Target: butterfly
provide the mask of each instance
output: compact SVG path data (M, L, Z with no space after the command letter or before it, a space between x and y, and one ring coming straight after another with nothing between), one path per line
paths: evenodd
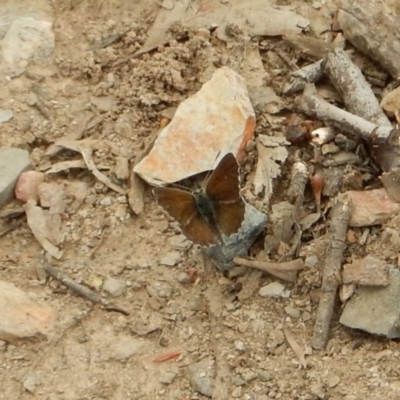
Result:
M244 219L245 211L245 203L240 195L239 186L239 167L235 157L232 153L228 153L221 160L208 179L204 188L191 192L173 188L163 187L157 187L152 190L157 201L180 225L183 234L191 241L202 246L208 246L223 242L222 234L228 237L238 232Z

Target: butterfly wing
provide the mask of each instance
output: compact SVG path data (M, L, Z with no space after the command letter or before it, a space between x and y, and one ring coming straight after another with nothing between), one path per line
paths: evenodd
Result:
M192 194L183 190L161 187L153 188L153 193L159 205L161 205L168 213L172 217L180 224L183 234L190 240L203 246L208 246L217 242L217 237L209 225L204 219L197 209L196 202Z
M240 195L239 182L239 167L235 157L232 153L227 153L222 159L211 175L206 186L206 194L212 202L215 213L215 218L224 234L228 237L237 232L240 228L244 219L245 211L245 204Z

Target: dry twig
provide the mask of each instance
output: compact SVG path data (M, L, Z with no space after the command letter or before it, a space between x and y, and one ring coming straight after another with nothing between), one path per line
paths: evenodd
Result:
M44 268L47 273L54 278L58 280L67 287L75 293L82 297L87 299L93 303L100 304L105 307L106 310L112 311L116 311L129 316L130 312L126 308L122 306L108 301L104 299L99 295L88 288L80 284L57 269L47 264Z
M235 264L248 267L257 269L275 276L279 278L290 282L294 282L296 280L298 271L304 268L304 264L302 259L298 259L291 261L279 263L258 261L254 260L249 260L241 258L236 257L233 261Z
M322 292L319 303L313 335L312 344L315 349L324 349L328 340L332 315L337 291L339 286L341 263L346 243L346 235L350 214L350 209L347 199L343 196L339 196L335 201L331 213L330 235L331 239L326 257L321 290Z

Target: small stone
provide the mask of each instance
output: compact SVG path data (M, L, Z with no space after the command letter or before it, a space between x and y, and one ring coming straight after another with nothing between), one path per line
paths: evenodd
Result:
M8 122L13 116L13 111L8 109L0 109L0 125L5 122Z
M168 241L171 247L177 250L187 251L192 245L192 243L182 234L179 235L176 235L170 238Z
M246 384L246 381L242 379L242 378L238 376L234 376L232 380L232 383L236 386L242 386Z
M160 263L162 265L170 266L171 267L176 265L182 261L182 258L180 252L176 251L171 251L161 258Z
M328 382L328 386L331 388L332 388L336 387L339 383L340 382L340 378L336 375L331 375L329 378Z
M194 389L198 392L208 397L212 397L214 386L213 382L214 372L214 364L212 360L208 358L205 358L199 362L189 365L188 370L189 379Z
M204 310L205 307L204 304L202 297L198 295L193 295L189 300L187 304L187 308L192 311L200 311Z
M159 221L158 220L155 224L154 222L154 228L155 228L157 232L161 232L161 233L166 231L169 227L169 225L168 221L164 219L165 220Z
M252 381L258 377L256 376L258 376L256 372L249 370L241 374L243 378L247 383Z
M126 205L122 204L118 204L118 205L115 212L115 217L116 217L121 220L125 220L128 214L128 209Z
M162 307L161 303L154 297L149 297L147 300L148 304L152 310L157 311L159 311Z
M235 341L235 349L240 352L244 352L246 348L245 347L244 343L241 341Z
M282 294L284 290L284 286L278 282L273 282L261 288L260 288L259 292L258 292L261 297L280 297Z
M160 374L159 381L163 384L168 385L172 383L178 374L176 372L170 371L165 371L167 372L163 372Z
M38 192L40 184L44 182L45 174L41 172L35 171L26 171L21 174L18 179L15 189L15 197L19 200L25 202L29 200L33 200L37 203L39 198Z
M205 28L201 28L196 31L196 36L201 37L205 39L209 39L211 35L211 33L209 29Z
M6 148L0 151L0 207L12 200L16 183L21 173L31 168L31 164L28 151L17 148Z
M232 393L232 397L235 398L240 398L242 395L242 388L243 387L239 386L234 389L233 389Z
M150 296L158 298L168 298L172 295L173 289L170 285L164 282L152 282L151 284L147 286L147 291Z
M263 382L266 382L271 380L272 376L272 374L268 371L262 370L258 372L258 379Z
M125 281L113 278L110 278L105 281L103 286L103 290L111 295L111 296L116 297L121 296L124 292L126 287L126 283Z
M127 180L128 180L130 175L129 164L129 160L125 157L120 156L116 157L116 163L114 172L117 179L122 181Z
M308 311L304 311L302 315L302 320L305 322L309 321L310 319L311 321L311 315Z
M318 262L318 257L314 255L312 256L310 256L306 257L305 261L305 265L310 267L314 267Z
M185 272L181 272L180 274L179 272L177 279L180 283L185 284L189 282L190 280L190 276Z
M333 154L339 152L340 150L340 149L336 144L332 143L327 143L329 144L324 144L321 149L323 155L329 154Z
M99 204L103 206L110 206L112 203L112 201L111 197L105 197L100 200Z
M0 339L8 342L21 338L48 337L54 328L55 318L55 311L49 307L38 303L34 301L24 292L8 282L0 281L0 335Z
M296 308L290 305L289 304L286 308L285 306L285 312L291 317L295 319L299 318L300 316L300 311Z
M128 201L127 196L121 195L123 196L118 196L117 199L118 203L126 205L127 203L128 205Z
M23 383L23 386L25 390L32 394L35 392L36 388L36 377L33 373L29 373L27 377L25 379Z
M171 0L163 0L161 4L161 7L165 8L163 9L172 10L174 7L174 2Z

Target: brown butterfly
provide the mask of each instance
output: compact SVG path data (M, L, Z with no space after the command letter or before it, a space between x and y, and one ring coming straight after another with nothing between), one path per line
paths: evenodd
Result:
M158 187L153 190L154 195L158 203L180 224L183 234L193 242L203 246L209 246L222 241L222 234L228 237L238 232L243 222L245 211L245 204L239 193L239 177L238 164L233 154L228 152L222 159L207 181L205 188L190 192L174 188Z

